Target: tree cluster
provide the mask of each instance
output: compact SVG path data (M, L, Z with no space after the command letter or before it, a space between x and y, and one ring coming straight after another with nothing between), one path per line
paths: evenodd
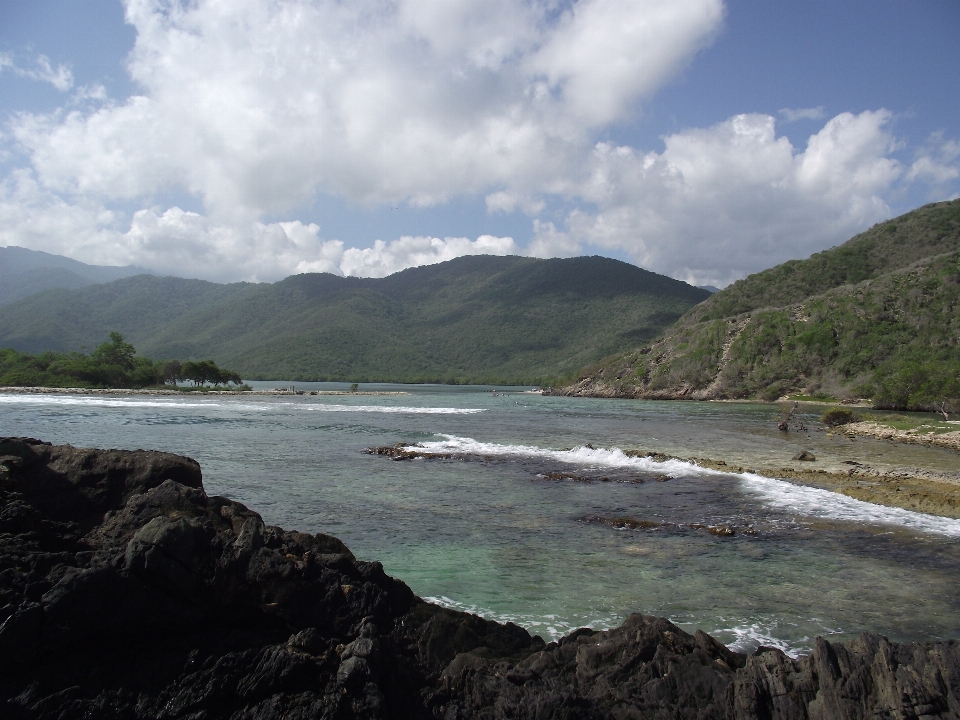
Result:
M208 384L215 386L233 384L240 385L243 381L238 373L228 370L219 368L212 360L190 361L183 363L177 360L171 360L163 363L161 367L160 378L162 382L176 384L186 381L193 382L196 387Z
M242 378L235 372L220 368L211 360L181 362L176 360L156 361L136 355L136 349L117 332L111 332L109 341L102 344L88 355L77 352L63 353L49 352L33 355L9 349L0 350L0 386L39 387L140 388L187 381L193 382L195 387L207 385L242 385Z
M960 411L960 362L942 361L916 361L912 360L897 363L882 369L875 374L872 387L875 407L886 409L929 410L940 413L946 418L950 412Z

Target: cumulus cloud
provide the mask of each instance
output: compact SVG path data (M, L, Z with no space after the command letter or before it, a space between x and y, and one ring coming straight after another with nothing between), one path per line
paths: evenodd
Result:
M767 115L739 115L709 128L688 130L664 138L664 152L641 153L632 148L601 143L593 149L591 178L580 190L580 197L596 205L597 211L576 209L568 215L562 232L550 224L538 226L534 244L539 255L566 254L583 243L627 251L638 264L696 284L725 285L738 278L790 258L801 257L848 238L857 231L891 215L883 196L909 171L889 156L897 143L886 128L892 116L887 110L857 114L843 113L831 119L799 149L776 134L775 119Z
M475 241L464 237L437 238L405 236L390 242L377 241L368 249L346 248L340 240L323 240L317 224L295 221L219 224L207 216L173 207L163 211L156 208L137 210L127 223L122 215L95 203L68 203L43 189L27 171L21 169L0 183L0 245L21 245L48 252L82 257L84 261L99 264L136 264L163 273L222 281L238 280L274 281L295 273L324 272L348 276L383 277L408 267L433 264L465 255L518 255L524 252L511 237L480 236Z
M911 183L924 183L948 195L960 174L960 145L942 138L929 142L907 165L897 160L890 113L882 110L833 116L800 148L777 134L773 115L739 115L708 128L691 128L669 136L658 153L609 141L596 143L695 57L723 27L723 0L286 0L191 1L125 0L126 18L138 35L127 65L138 94L111 100L101 87L79 88L57 112L15 114L0 135L0 157L25 159L0 182L0 244L18 244L100 263L145 265L155 270L219 280L273 280L290 273L316 271L380 277L405 267L475 253L571 256L590 246L626 253L642 266L701 284L722 285L746 273L826 247L890 213L885 197ZM472 240L453 227L449 237L370 238L373 247L352 248L296 215L320 194L337 196L354 208L403 203L430 208L457 196L483 196L489 213L522 211L532 220L530 242L484 235ZM19 70L10 56L0 55L0 70L26 74L65 90L74 86L70 69L39 58L34 69ZM825 120L823 107L779 110L782 121ZM202 212L189 212L160 201L170 193L200 198ZM558 198L575 209L560 217L549 210Z
M472 241L464 237L449 237L445 238L404 236L387 244L378 239L372 248L363 249L351 248L344 251L339 267L342 274L364 277L384 277L405 268L433 264L467 255L518 255L522 252L512 238L483 235Z
M459 194L484 192L493 184L540 184L540 178L565 176L593 127L622 117L632 102L658 88L716 33L722 14L721 0L582 0L557 16L552 2L454 0L358 0L352 3L245 0L183 4L127 0L127 19L138 33L128 68L144 93L94 111L25 116L14 123L13 134L28 153L42 183L61 192L95 194L104 198L135 198L177 187L202 197L208 211L220 218L249 219L294 208L321 191L362 203L406 202L427 207Z

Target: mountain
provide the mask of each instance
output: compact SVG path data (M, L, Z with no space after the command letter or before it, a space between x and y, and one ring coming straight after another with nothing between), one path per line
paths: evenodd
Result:
M838 397L868 395L889 406L923 406L940 393L953 397L960 374L960 200L928 205L876 226L839 246L802 260L794 260L736 282L695 307L655 341L615 355L581 372L578 381L556 393L583 396L710 399L755 397L770 400L789 393Z
M572 374L585 364L652 339L694 305L710 296L708 292L620 261L598 257L544 260L518 257L470 256L428 266L408 269L382 279L342 277L329 274L302 274L275 283L219 285L193 280L139 276L73 290L52 290L0 307L0 346L30 352L91 348L101 343L111 330L118 330L148 358L209 358L249 379L510 383L537 384Z
M57 288L74 289L97 283L102 283L149 272L136 266L100 266L90 265L65 257L14 246L0 247L0 306L41 291Z

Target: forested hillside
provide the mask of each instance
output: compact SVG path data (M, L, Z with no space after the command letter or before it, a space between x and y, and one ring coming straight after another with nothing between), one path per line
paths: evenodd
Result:
M141 276L70 291L49 291L0 307L0 346L34 353L49 350L70 351L98 345L112 329L122 332L146 357L188 359L210 358L250 379L440 382L541 383L572 375L583 365L650 340L710 293L616 260L598 257L544 260L515 257L473 256L404 271L382 279L347 278L326 274L295 275L277 283L216 285L199 281Z
M879 406L924 408L936 398L960 398L960 200L929 205L874 227L838 247L803 260L791 261L741 280L699 304L653 343L645 344L586 369L577 382L557 392L570 395L667 398L748 398L775 399L791 392L834 397L871 396Z
M97 283L109 282L120 278L146 273L144 269L133 266L102 266L90 265L65 257L14 246L0 247L0 306L41 291L57 288L73 289Z

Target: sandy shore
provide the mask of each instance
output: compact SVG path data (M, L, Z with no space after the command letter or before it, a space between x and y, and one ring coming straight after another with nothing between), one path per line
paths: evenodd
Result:
M257 395L261 396L308 395L337 396L382 396L409 395L404 391L291 391L287 389L255 390L207 390L203 391L167 389L121 389L75 388L17 387L0 387L0 392L11 394L48 394L71 395L99 395L122 396L132 395L149 396L181 396L179 397L218 395L246 396Z

